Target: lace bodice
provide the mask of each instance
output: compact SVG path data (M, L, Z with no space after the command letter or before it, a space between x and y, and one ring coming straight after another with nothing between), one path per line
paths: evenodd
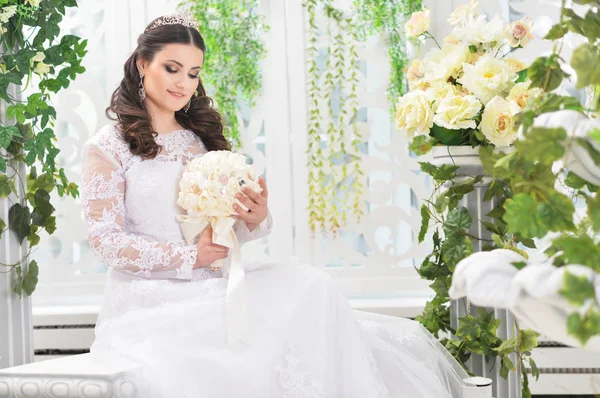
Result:
M204 269L193 269L197 256L196 245L186 245L176 216L184 212L176 203L183 166L190 160L207 152L199 138L189 130L182 130L156 136L156 142L164 148L155 159L148 160L132 155L119 130L113 126L105 126L85 144L81 187L84 215L89 227L89 240L94 253L109 266L118 270L146 278L159 279L171 278L192 280L210 278L212 273ZM270 215L261 225L251 232L239 220L234 227L240 244L267 235L270 231L272 223Z

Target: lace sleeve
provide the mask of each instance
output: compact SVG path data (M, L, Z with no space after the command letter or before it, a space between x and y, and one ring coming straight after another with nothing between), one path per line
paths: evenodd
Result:
M249 241L258 239L268 235L271 231L272 227L272 217L269 211L267 218L258 226L254 230L250 231L249 230L244 222L238 220L234 225L234 230L241 246L244 243Z
M166 271L176 271L176 279L192 279L194 266L197 256L197 249L195 245L186 246L165 241L151 239L128 233L124 230L125 208L125 181L122 165L111 148L105 149L100 145L89 142L84 150L85 157L83 165L81 190L82 194L82 204L89 231L88 238L94 254L109 266L122 271L150 279L153 272Z

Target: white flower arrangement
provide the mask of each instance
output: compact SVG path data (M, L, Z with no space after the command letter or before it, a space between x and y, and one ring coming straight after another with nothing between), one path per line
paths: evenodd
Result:
M232 205L237 204L246 210L245 206L235 198L243 186L259 193L263 190L258 183L254 167L246 163L246 158L242 155L227 151L210 151L202 156L191 160L184 168L183 174L179 184L180 188L177 204L187 213L179 217L183 234L189 245L195 242L197 236L208 226L212 226L214 242L231 248L236 246L236 240L232 229L235 222L235 211Z
M532 21L528 18L506 25L498 18L487 19L485 15L479 15L479 2L471 0L468 4L458 7L447 20L455 28L437 47L427 52L423 58L414 60L407 70L409 92L398 99L396 106L396 126L410 139L420 136L418 143L420 145L427 141L434 145L494 145L501 148L510 145L518 138L514 126L515 114L526 106L527 100L540 94L540 89L530 89L525 64L517 59L505 57L511 52L528 44L533 37L531 33ZM429 33L429 10L425 9L413 14L405 26L405 32L408 37L425 39L434 37Z

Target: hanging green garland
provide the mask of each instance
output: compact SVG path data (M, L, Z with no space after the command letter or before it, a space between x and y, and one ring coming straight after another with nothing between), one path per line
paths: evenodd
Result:
M330 0L306 0L303 4L308 14L308 81L309 103L308 147L309 191L309 225L313 231L334 232L347 223L349 216L359 220L363 213L362 196L364 192L363 172L360 167L360 158L359 145L362 138L359 133L357 123L358 101L357 97L358 77L358 54L356 48L358 41L353 17L345 15L342 11L334 7ZM327 19L327 49L324 70L318 68L320 30L316 20L318 10L323 12ZM322 113L324 103L328 106L327 115Z
M407 88L405 76L408 60L406 53L406 39L401 35L399 27L402 27L411 14L422 9L422 0L353 0L359 19L358 33L361 40L376 34L387 37L387 45L390 62L390 79L388 91L388 97L391 103L395 103L400 96L405 93Z
M65 35L59 40L60 29L58 25L65 14L66 8L78 6L75 0L56 1L52 0L0 0L0 29L3 51L0 55L0 99L6 106L6 118L15 122L10 124L0 123L0 199L10 202L8 220L0 219L0 237L5 233L13 233L21 245L26 239L30 246L24 257L14 264L0 264L16 274L15 293L32 295L38 280L38 267L35 260L29 260L32 248L39 243L41 229L52 235L56 229L55 209L50 202L50 195L55 188L61 197L66 194L76 198L79 194L77 185L68 181L63 168L58 168L55 160L60 151L55 145L54 123L57 111L50 105L51 94L68 87L78 74L84 73L85 69L81 64L87 41L72 35ZM41 79L35 91L24 100L15 97L10 93L25 91L35 73ZM29 175L21 175L20 170L23 162L29 167Z
M223 117L225 135L234 146L241 146L240 131L241 122L238 118L241 101L252 107L262 87L262 76L259 63L266 55L265 46L261 36L269 29L262 16L258 14L259 0L184 0L182 6L190 5L190 11L199 22L201 32L207 47L202 76L211 90L210 94Z

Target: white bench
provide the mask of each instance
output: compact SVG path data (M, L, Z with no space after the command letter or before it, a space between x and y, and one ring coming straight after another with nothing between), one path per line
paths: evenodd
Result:
M0 370L0 398L51 398L109 398L113 397L124 398L131 398L136 397L136 390L134 384L127 378L127 374L136 367L136 363L121 361L118 364L107 359L93 358L88 354L82 354L38 362L6 369Z

